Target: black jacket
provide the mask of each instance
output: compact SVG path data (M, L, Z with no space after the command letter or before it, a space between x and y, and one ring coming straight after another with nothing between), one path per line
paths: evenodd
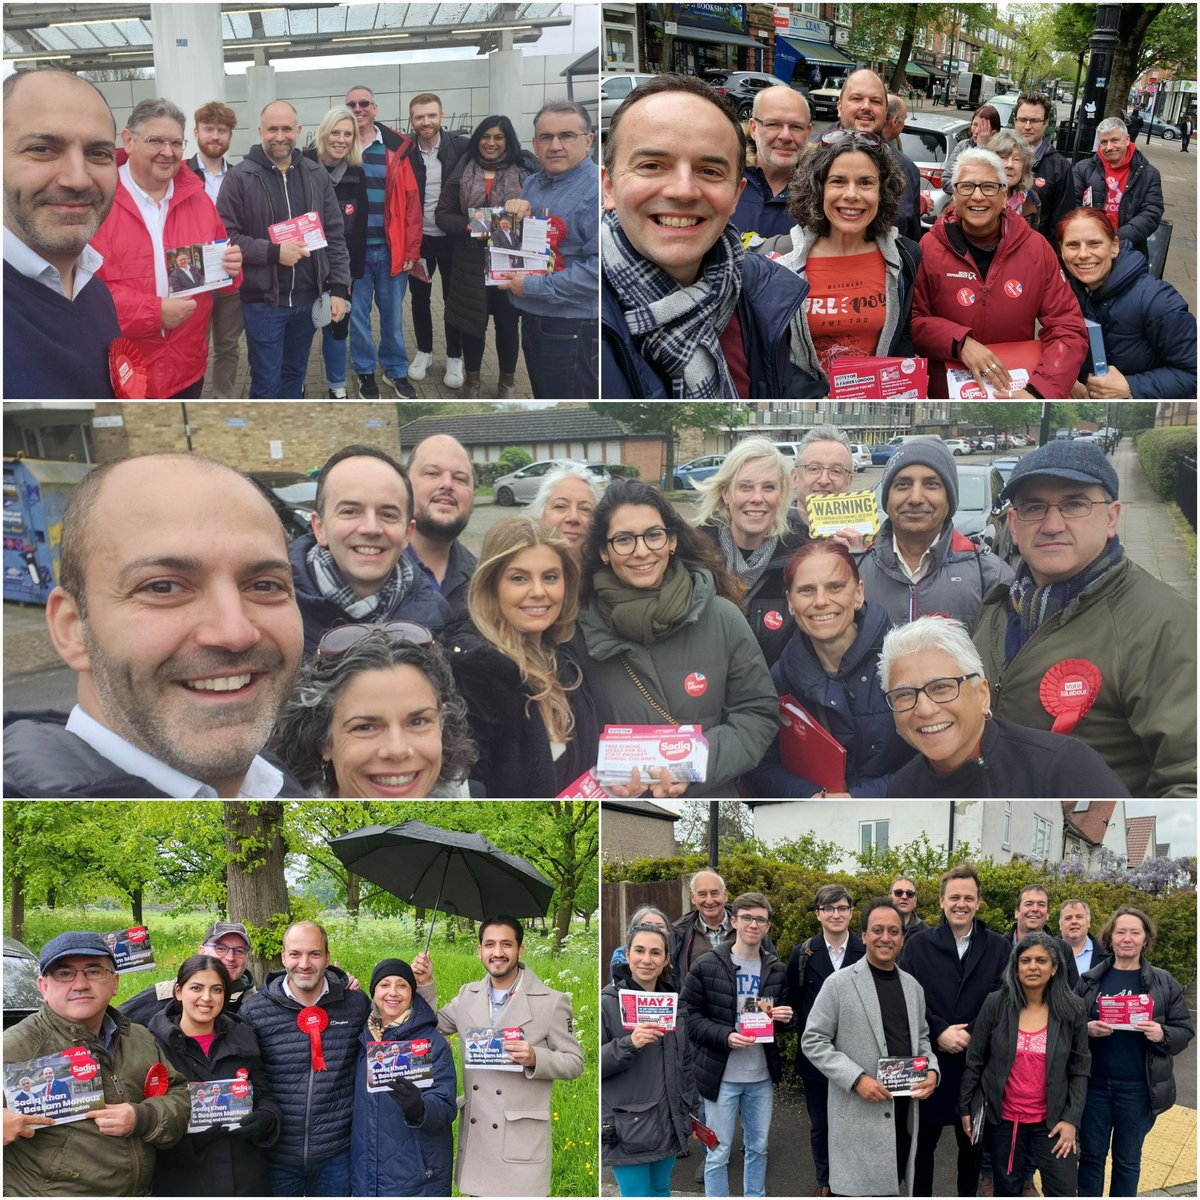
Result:
M1195 1029L1179 984L1166 970L1152 966L1143 959L1141 965L1141 992L1151 996L1154 1003L1154 1020L1163 1027L1164 1038L1157 1044L1144 1039L1146 1073L1152 1112L1156 1116L1174 1106L1176 1095L1172 1059L1187 1047L1195 1035ZM1082 997L1085 1007L1085 1019L1099 1019L1093 1012L1104 978L1114 965L1115 959L1107 958L1084 974L1075 986L1076 993Z
M692 966L701 956L710 952L712 948L707 937L699 934L697 928L698 912L694 909L687 912L673 923L670 930L670 958L680 989ZM769 935L763 938L762 947L774 954L775 949ZM732 922L732 906L726 903L724 916ZM732 929L723 940L727 944L731 944L735 936Z
M343 218L345 239L350 261L350 276L352 280L360 278L365 274L368 199L365 174L362 168L348 163L340 180L334 184L334 191ZM304 157L321 164L315 145L306 148L303 152Z
M996 991L986 997L975 1023L958 1094L958 1116L974 1114L982 1097L986 1104L986 1119L989 1124L999 1124L1005 1086L1015 1060L1019 1015L1004 991ZM1046 1053L1046 1127L1051 1128L1064 1119L1078 1130L1082 1119L1091 1064L1087 1033L1087 1017L1082 1005L1073 1006L1074 1018L1067 1023L1049 1014Z
M796 1016L796 1029L802 1032L825 980L835 973L826 945L823 930L812 937L798 944L791 953L786 968L787 999ZM851 931L848 935L841 970L864 958L866 948L860 937ZM807 1059L797 1038L795 1066L798 1073L807 1080L820 1080L826 1078ZM801 965L804 961L803 982L801 984Z
M370 1000L363 991L348 991L346 972L331 966L325 971L330 990L316 1002L329 1016L329 1024L320 1036L326 1070L312 1069L310 1037L296 1025L302 1006L283 992L284 971L269 973L263 988L242 1007L241 1017L254 1029L261 1047L267 1087L283 1111L279 1138L271 1152L271 1159L306 1168L349 1149L360 1032L370 1011Z
M917 979L924 991L930 1040L935 1047L941 1073L938 1087L929 1099L921 1102L920 1121L941 1126L958 1123L957 1100L966 1058L965 1053L949 1052L937 1045L937 1039L951 1025L965 1023L973 1038L975 1024L986 997L1001 986L1005 967L1011 955L1010 943L976 919L968 954L959 960L955 939L949 924L944 920L922 936L906 940L898 962L899 967Z
M234 1078L239 1068L248 1071L255 1111L264 1110L273 1118L271 1128L259 1139L232 1132L208 1141L204 1135L186 1134L182 1141L156 1155L153 1194L180 1196L203 1194L221 1196L258 1196L271 1194L271 1182L263 1150L273 1145L279 1132L280 1109L267 1088L260 1047L252 1028L238 1017L222 1012L216 1023L214 1038L207 1058L197 1042L179 1029L180 1004L173 1000L150 1019L148 1026L170 1063L191 1083Z
M135 1022L148 1027L155 1016L168 1008L174 1001L173 995L174 979L169 979L147 987L119 1005L119 1010ZM257 990L255 980L248 970L233 982L234 989L226 1001L222 1014L237 1015L241 1007Z
M1072 207L1072 170L1070 160L1048 143L1041 159L1033 168L1034 181L1030 190L1037 193L1040 201L1040 221L1037 228L1057 250L1057 226L1059 221Z
M687 1033L693 1047L694 1069L697 1089L702 1096L713 1101L717 1099L729 1053L728 1036L737 1030L738 999L736 969L732 961L730 941L697 960L684 983L681 1000L686 1007ZM760 994L778 998L785 995L786 983L785 969L779 958L765 947L765 941L760 948L761 968ZM781 1074L778 1041L762 1043L771 1079L778 1084ZM795 1029L795 1014L791 1023L776 1022L775 1034Z
M1054 938L1065 961L1067 970L1067 981L1072 991L1076 990L1080 978L1073 951L1067 942L1060 938ZM1009 955L1015 950L1016 942L1016 924L1014 923L1008 930L1004 938ZM1054 936L1047 931L1043 930L1049 938Z
M441 165L443 187L456 163L469 147L469 139L466 135L454 133L442 128L437 153L437 157ZM414 137L414 148L410 155L410 160L417 182L421 200L423 207L425 202L426 180L426 170L424 157L421 152L419 140Z
M1147 239L1161 223L1164 213L1164 204L1161 175L1140 151L1135 150L1130 161L1126 188L1118 209L1117 238L1132 242L1135 249L1145 254ZM1098 152L1075 164L1072 176L1072 208L1085 204L1084 194L1091 189L1090 205L1104 210L1106 195L1106 164Z

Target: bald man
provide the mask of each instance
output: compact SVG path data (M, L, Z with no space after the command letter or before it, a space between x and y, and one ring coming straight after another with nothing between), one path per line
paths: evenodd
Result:
M756 148L757 165L746 169L744 175L746 183L732 218L733 223L742 234L753 232L765 238L789 233L794 222L787 212L788 188L796 166L806 149L812 125L808 102L801 93L783 84L762 89L756 96L749 131Z

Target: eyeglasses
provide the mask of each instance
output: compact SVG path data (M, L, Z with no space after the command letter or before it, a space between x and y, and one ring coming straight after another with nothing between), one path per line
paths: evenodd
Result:
M867 131L837 127L828 130L820 136L819 143L826 146L834 145L848 137L857 138L870 147L877 148L883 145L880 137L873 133Z
M351 624L335 627L321 637L315 654L319 658L334 658L346 653L373 633L382 632L392 641L426 647L432 644L434 639L430 629L413 622L397 621L383 624Z
M82 975L88 982L95 983L114 973L110 968L97 964L90 964L82 968L72 968L68 966L53 967L48 973L48 977L55 982L61 984L72 984L78 975Z
M564 148L570 148L582 135L576 132L567 131L560 133L545 133L536 135L535 140L538 145L549 147L557 139Z
M885 693L885 700L889 708L894 712L904 712L914 708L920 693L924 693L937 704L946 704L958 699L963 681L979 677L979 673L971 673L956 677L943 677L935 678L921 688L901 687Z
M757 126L765 133L773 136L785 130L789 131L804 132L811 129L811 122L803 123L797 122L759 121Z
M977 188L986 197L994 197L1000 190L1002 186L1000 183L991 181L983 182L961 181L953 184L953 189L957 195L964 197L970 197Z
M915 898L916 894L915 890L893 889L892 893L893 897L900 898Z
M752 916L744 914L739 914L737 919L746 925L758 925L767 926L771 923L769 917Z
M638 540L642 541L648 551L658 551L668 544L670 535L666 528L658 526L649 529L640 534L620 533L606 540L611 549L621 556L627 556L634 553Z
M1026 124L1032 125L1047 124L1047 118L1025 117L1015 117L1015 124L1019 125Z
M352 109L359 108L366 108L370 107L374 104L374 100L358 100L356 101L347 101L345 106Z
M839 915L847 915L852 911L850 906L846 905L839 905L835 906L824 906L817 911Z
M185 146L184 139L167 139L160 137L142 137L138 135L140 139L156 153L160 152L165 148L169 148L173 154L182 154Z
M1096 504L1110 504L1114 501L1096 501L1083 497L1077 497L1053 504L1041 501L1023 501L1013 504L1013 510L1019 520L1030 522L1043 520L1051 507L1057 509L1065 520L1079 520L1088 516Z
M239 959L245 959L248 953L247 949L243 947L231 947L217 944L215 945L207 945L202 948L217 956L227 956Z
M850 476L850 472L841 466L827 466L813 463L811 464L803 464L801 468L807 478L814 480L827 473L832 481L842 481Z

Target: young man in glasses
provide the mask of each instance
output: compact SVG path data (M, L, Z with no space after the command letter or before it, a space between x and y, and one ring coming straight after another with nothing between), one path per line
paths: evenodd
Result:
M1039 195L1041 216L1038 229L1053 246L1057 245L1057 225L1073 205L1073 182L1071 162L1046 138L1054 101L1044 93L1029 92L1019 94L1014 114L1014 125L1017 133L1034 151L1032 191Z
M7 1106L3 1111L5 1191L19 1195L89 1195L101 1190L114 1195L136 1196L150 1193L156 1148L173 1145L184 1135L190 1110L186 1082L169 1064L164 1066L163 1093L147 1095L147 1074L162 1058L152 1034L110 1006L119 985L114 959L100 934L73 931L60 934L41 948L37 983L44 1000L43 1008L4 1032L3 1052L6 1065L59 1054L73 1046L83 1046L97 1066L105 1096L123 1099L87 1113L84 1121L56 1125L50 1116L66 1085L51 1078L39 1113L22 1114Z
M1099 448L1086 442L1053 441L1023 457L1000 496L1013 503L1006 519L1023 561L1011 588L991 592L982 606L973 636L988 677L996 688L996 715L1021 725L1071 734L1097 751L1135 797L1196 795L1196 628L1195 603L1130 560L1116 532L1121 511L1118 475Z

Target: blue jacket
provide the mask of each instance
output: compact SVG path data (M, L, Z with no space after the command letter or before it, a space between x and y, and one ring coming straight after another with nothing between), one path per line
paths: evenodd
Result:
M859 634L843 658L836 676L828 675L816 655L809 637L797 629L770 671L779 696L790 693L818 720L823 716L833 737L846 748L846 789L855 797L883 797L891 775L913 756L913 750L898 736L892 714L885 702L877 667L883 640L893 624L882 607L865 603L859 613ZM749 777L757 796L809 797L820 788L815 783L791 773L781 763L777 735L759 767Z
M411 1016L405 1024L384 1029L384 1041L408 1041L418 1037L429 1041L433 1068L432 1086L420 1089L425 1108L420 1124L412 1126L389 1093L367 1091L366 1066L366 1043L374 1039L365 1025L359 1037L360 1049L355 1085L351 1146L351 1194L355 1196L450 1196L453 1158L452 1125L457 1114L455 1065L449 1044L437 1030L435 1012L423 998L414 994Z
M732 224L743 234L754 232L765 238L788 233L794 222L787 212L788 194L787 187L778 195L774 195L760 167L748 167L745 172L746 186L743 190L731 220Z
M335 626L355 622L342 609L325 598L320 592L307 560L307 555L315 544L315 536L310 533L297 538L291 545L289 555L298 606L302 616L304 632L304 653L306 658L312 656L322 635ZM377 624L392 620L407 620L421 624L433 631L440 630L450 617L450 604L432 587L423 571L415 569L413 584L408 594L388 613L376 612L365 623Z
M743 286L735 309L742 329L751 384L749 400L789 397L792 377L789 324L808 292L808 283L761 256L746 254L743 267ZM601 315L602 327L602 399L669 398L668 383L637 350L615 295L602 275Z
M901 195L899 211L896 218L896 227L900 234L914 241L918 241L924 232L920 216L920 174L915 162L900 150L897 145L891 145L891 150L905 177L905 185Z
M1069 281L1086 319L1097 321L1102 328L1108 362L1125 374L1133 396L1140 399L1191 398L1197 396L1197 336L1195 316L1188 310L1187 303L1171 284L1150 276L1146 257L1124 240L1108 278L1093 293L1068 274ZM1091 371L1090 354L1079 372L1083 381Z

